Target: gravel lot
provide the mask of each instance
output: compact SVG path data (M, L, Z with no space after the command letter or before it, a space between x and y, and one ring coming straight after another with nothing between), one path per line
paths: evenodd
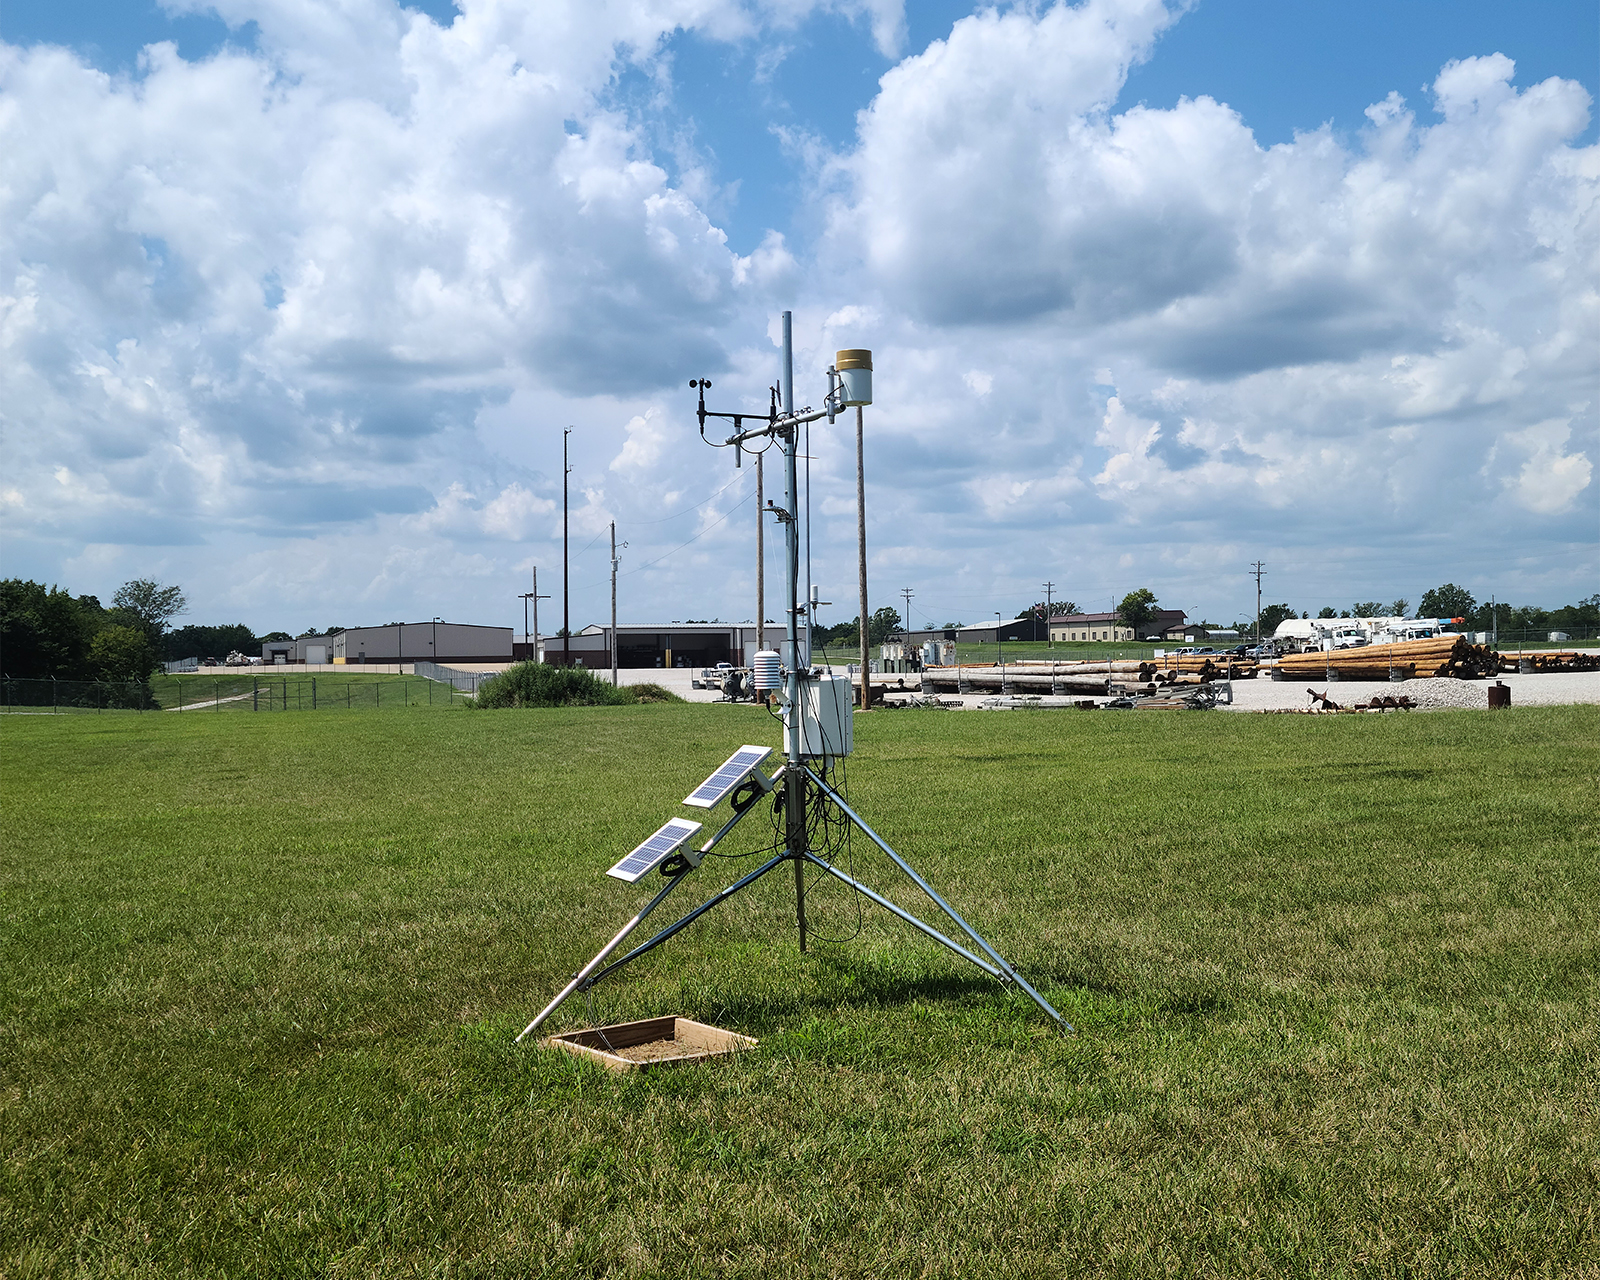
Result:
M1487 688L1494 680L1459 680L1451 678L1422 678L1402 682L1288 681L1278 683L1264 677L1255 680L1234 682L1234 712L1244 712L1310 707L1308 688L1323 692L1344 707L1384 695L1408 696L1422 709L1487 708ZM1600 703L1600 672L1510 675L1499 677L1512 690L1511 706L1584 704Z
M1334 701L1346 707L1381 695L1407 696L1423 710L1487 708L1487 687L1495 681L1427 678L1398 682L1295 681L1275 682L1264 676L1254 680L1233 682L1234 704L1217 708L1222 711L1253 712L1301 709L1311 706L1308 688L1327 693ZM1600 704L1600 672L1506 675L1500 678L1512 689L1511 707L1537 705ZM992 693L960 695L940 693L941 703L979 710ZM1078 698L1045 698L1040 705L1044 708L1074 706Z

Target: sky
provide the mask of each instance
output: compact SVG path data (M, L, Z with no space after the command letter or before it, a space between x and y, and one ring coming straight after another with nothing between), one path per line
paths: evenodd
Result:
M764 410L778 363L779 313L794 310L799 401L819 404L835 349L871 348L877 393L864 415L870 594L922 626L1014 615L1046 593L1097 611L1138 587L1213 623L1251 616L1259 560L1265 600L1305 609L1408 598L1450 580L1485 598L1555 607L1600 591L1597 57L1600 17L1592 3L1091 0L987 7L888 0L427 0L404 8L386 0L7 0L0 17L0 572L108 597L133 576L184 586L193 622L292 630L439 618L520 627L536 567L546 633L561 620L563 430L569 429L570 618L574 628L609 618L609 524L617 525L621 621L754 617L755 474L699 441L689 378L712 377L711 408ZM854 424L810 430L810 560L828 624L856 614ZM769 616L781 562L768 536Z

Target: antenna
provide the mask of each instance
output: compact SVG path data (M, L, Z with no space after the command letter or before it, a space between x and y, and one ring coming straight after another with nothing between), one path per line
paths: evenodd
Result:
M909 864L851 806L833 779L835 762L852 750L851 681L812 670L799 642L800 617L814 602L811 590L802 606L797 455L803 429L845 407L871 404L871 352L863 350L839 351L823 410L797 409L793 388L792 312L783 312L782 413L775 388L768 422L757 426L744 425L750 414L707 410L704 395L711 382L696 378L689 385L700 392L697 414L702 437L707 419L733 419L735 432L715 447L736 447L751 439L768 439L780 448L784 466L784 506L766 505L782 524L785 542L786 640L781 660L785 764L769 779L758 770L769 751L755 745L739 749L685 800L707 810L731 794L733 815L699 851L673 855L688 837L669 821L612 869L614 876L643 863L639 878L658 865L668 882L517 1037L518 1042L532 1033L575 991L591 989L596 983L662 943L720 903L787 862L793 862L800 951L806 951L805 874L808 866L830 875L1006 985L1015 985L1066 1031L1072 1031L1058 1012ZM782 846L775 855L613 962L606 962L638 925L699 867L701 858L748 814L760 809L751 790L775 791L783 828ZM873 842L966 937L971 947L959 943L869 888L810 845L811 832L838 827L840 817Z

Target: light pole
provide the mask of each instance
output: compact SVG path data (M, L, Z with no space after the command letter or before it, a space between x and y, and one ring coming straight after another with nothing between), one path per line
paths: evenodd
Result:
M997 644L997 661L1003 666L1003 651L1001 639L1001 626L1002 616L1000 611L995 611L997 622L996 636Z
M568 479L570 472L568 461L568 438L573 430L569 427L563 431L563 665L570 666L569 563Z
M1051 619L1053 612L1053 599L1052 595L1054 582L1047 582L1043 584L1046 591L1047 597L1046 603L1047 607L1045 619L1047 636L1047 647L1053 648L1053 633L1051 629Z
M430 647L432 659L436 664L438 662L437 635L437 625L441 620L438 616L434 616L432 620L432 635L430 641Z

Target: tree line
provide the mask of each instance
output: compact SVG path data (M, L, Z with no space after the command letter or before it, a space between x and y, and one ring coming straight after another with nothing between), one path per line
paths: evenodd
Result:
M292 638L281 630L258 637L247 624L171 626L173 620L188 610L183 588L134 578L118 589L108 607L93 595L75 595L57 586L15 578L0 580L0 672L12 679L145 681L160 662L192 657L224 660L230 652L256 653L264 641Z

